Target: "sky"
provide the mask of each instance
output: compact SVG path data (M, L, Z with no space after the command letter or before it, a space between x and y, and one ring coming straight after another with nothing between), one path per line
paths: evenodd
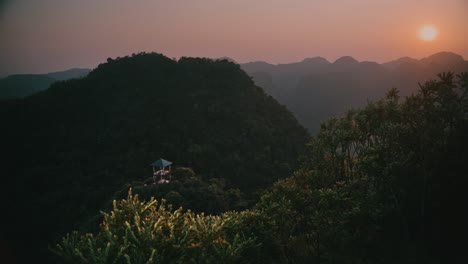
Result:
M174 59L183 56L216 58L229 57L239 62L264 61L272 63L285 63L301 61L305 58L320 56L332 61L342 56L349 55L360 61L375 61L380 63L407 56L419 59L441 51L452 51L468 59L468 0L331 0L327 1L301 0L0 0L0 76L21 73L42 73L64 70L75 67L94 68L108 59L144 51L161 53ZM421 39L418 32L426 25L433 25L437 31L437 37L431 41Z

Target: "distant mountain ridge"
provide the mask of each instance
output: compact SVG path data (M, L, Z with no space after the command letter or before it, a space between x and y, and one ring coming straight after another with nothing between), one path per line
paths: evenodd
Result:
M10 75L4 78L0 79L0 100L16 99L26 97L49 88L51 84L57 81L61 81L76 78L80 78L85 76L92 70L84 68L73 68L65 71L53 72L45 74L20 74Z
M343 56L332 62L320 57L307 58L300 62L285 64L270 64L266 62L260 61L241 64L241 68L247 72L259 86L289 108L296 116L301 123L313 133L317 132L321 121L343 114L347 109L364 106L368 100L375 100L383 97L390 88L399 88L401 96L407 96L415 92L418 88L418 84L434 78L440 72L452 71L457 73L468 70L468 62L460 55L450 52L440 52L418 60L408 57L404 57L381 64L370 61L358 61L350 56Z
M21 98L31 95L44 90L48 88L55 80L46 75L22 74L16 75L11 75L7 77L0 80L0 100L14 99Z
M418 82L423 82L434 78L436 74L446 71L452 71L457 72L468 71L468 62L460 55L450 52L440 52L421 59L403 57L380 64L372 61L359 61L350 56L343 56L332 62L322 57L316 57L306 58L299 62L280 64L272 64L262 61L257 61L239 64L243 70L251 76L255 83L280 102L288 107L308 130L313 133L317 132L321 121L343 114L346 109L363 106L368 100L375 100L384 96L387 90L394 87L399 88L401 96L407 96L415 92L418 88ZM0 100L25 97L46 89L54 82L58 80L64 80L86 76L90 69L71 69L66 71L39 75L12 75L0 80ZM235 60L228 57L221 57L214 60L225 60L238 64Z
M80 78L86 76L91 70L92 69L84 68L71 68L71 69L63 71L47 73L46 75L51 78L55 80L66 80L76 78Z

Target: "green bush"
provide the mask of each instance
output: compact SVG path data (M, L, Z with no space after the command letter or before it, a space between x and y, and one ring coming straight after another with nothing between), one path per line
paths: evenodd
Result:
M266 235L267 231L260 216L254 211L230 212L217 216L195 214L189 210L185 211L181 208L174 210L163 201L159 202L154 199L145 202L139 200L138 195L133 195L130 190L127 198L114 202L113 210L109 213L103 213L104 217L100 230L96 235L90 234L81 235L76 232L69 234L58 244L50 249L55 253L63 258L67 263L219 263L248 262L259 258L261 244L256 235L258 233ZM256 232L258 228L262 232Z

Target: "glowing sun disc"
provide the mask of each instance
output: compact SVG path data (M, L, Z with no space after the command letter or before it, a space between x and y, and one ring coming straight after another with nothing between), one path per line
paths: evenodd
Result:
M421 39L426 41L430 41L434 40L437 36L438 32L436 28L435 27L430 25L425 25L427 26L422 27L420 31L419 30L419 35Z

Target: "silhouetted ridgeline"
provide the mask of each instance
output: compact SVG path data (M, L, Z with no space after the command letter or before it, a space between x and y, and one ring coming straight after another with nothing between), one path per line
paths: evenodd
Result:
M406 57L381 64L373 62L359 62L351 57L347 56L338 59L332 63L321 57L309 58L297 63L272 65L265 62L253 62L240 65L248 74L252 76L256 84L264 88L266 92L272 95L280 102L286 105L296 116L300 122L314 134L318 132L321 122L329 118L343 115L347 109L362 107L370 100L376 100L383 97L388 89L394 87L400 89L400 96L407 96L414 93L418 90L418 82L422 83L433 78L436 74L446 71L452 71L457 72L468 71L468 62L459 55L448 52L441 52L419 60Z
M26 74L24 75L13 75L0 79L0 100L14 99L18 98L22 98L36 93L49 88L49 87L55 80L45 75L40 75Z
M360 62L349 56L341 57L332 63L321 57L307 58L300 62L274 65L264 62L252 62L241 64L241 68L251 76L256 84L264 89L267 94L271 95L281 103L286 105L295 115L301 124L314 134L318 131L321 122L329 118L343 115L347 109L362 107L370 100L376 100L383 97L388 89L394 87L399 89L402 96L407 96L416 92L419 84L430 79L440 72L452 71L457 72L468 71L468 62L464 60L462 56L449 52L440 52L419 60L407 57L403 57L383 64L366 61ZM28 96L39 91L47 89L54 80L62 80L84 76L88 73L89 69L72 69L67 71L42 75L30 75L12 76L0 80L0 99L8 99ZM227 60L235 63L235 61L227 57L222 57L217 60ZM14 76L14 81L8 80Z
M205 179L222 178L227 188L238 188L249 196L279 179L287 177L296 167L298 157L303 150L309 135L289 111L263 92L239 66L231 62L194 58L182 58L176 61L155 53L143 54L109 60L83 78L53 83L50 89L24 99L0 104L2 122L1 141L4 163L2 176L6 187L8 226L2 233L9 241L16 240L15 250L36 255L47 251L47 243L80 226L87 219L109 204L110 198L127 182L146 179L152 172L148 164L158 157L168 158L177 165L191 167Z
M87 69L74 68L69 70L44 74L23 74L11 75L7 77L0 79L0 100L15 99L26 97L49 88L52 83L56 81L60 81L75 78L79 78L85 76L91 71Z

